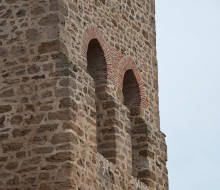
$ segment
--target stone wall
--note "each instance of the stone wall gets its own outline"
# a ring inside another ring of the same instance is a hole
[[[168,182],[166,166],[166,152],[165,135],[160,131],[159,120],[158,85],[155,34],[154,0],[111,0],[107,1],[103,0],[0,0],[0,63],[1,67],[0,94],[0,189],[75,189],[79,190],[110,189],[131,189],[168,190]]]

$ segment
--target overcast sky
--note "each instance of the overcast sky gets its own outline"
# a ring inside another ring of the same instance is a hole
[[[157,49],[158,53],[160,98],[161,130],[167,135],[168,155],[168,165],[170,190],[220,190],[220,90],[220,0],[156,0]]]

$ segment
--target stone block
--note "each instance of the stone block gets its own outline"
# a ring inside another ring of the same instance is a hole
[[[25,119],[26,124],[37,124],[41,123],[42,119],[43,121],[44,114],[40,114],[36,115],[32,115],[27,119]]]
[[[20,46],[22,45],[18,46],[12,46],[11,51],[11,55],[19,57],[19,56],[23,56],[26,52],[27,51],[25,46]]]
[[[65,120],[75,121],[76,119],[76,114],[72,112],[69,110],[64,110],[62,111],[52,112],[48,113],[48,119],[51,120],[56,120],[67,121]]]
[[[37,128],[37,133],[52,132],[58,128],[58,124],[43,124],[45,125],[40,125],[38,129]]]
[[[14,96],[14,92],[13,88],[8,88],[10,89],[4,90],[1,92],[0,93],[0,97],[5,97],[6,98]]]
[[[0,58],[5,57],[7,57],[8,53],[8,50],[6,48],[2,47],[0,47]]]
[[[59,41],[55,40],[54,41],[44,42],[40,44],[38,48],[38,52],[41,54],[44,54],[50,52],[59,51],[60,47],[60,45]]]
[[[33,16],[37,16],[42,14],[46,12],[45,11],[43,7],[41,6],[36,6],[38,7],[34,7],[31,11],[31,13]]]
[[[76,126],[78,125],[72,122],[73,123],[69,123],[65,122],[62,127],[64,131],[65,130],[72,130],[80,137],[84,136],[84,131],[78,126]]]
[[[22,116],[18,115],[13,115],[15,116],[12,116],[10,121],[12,125],[19,125],[22,121],[23,120]]]
[[[70,132],[66,132],[68,133],[62,133],[54,134],[51,141],[52,144],[69,143],[78,144],[78,140],[76,136],[72,133]]]
[[[16,161],[12,162],[11,162],[6,165],[5,168],[9,170],[13,170],[17,168],[18,166],[18,162]]]
[[[8,112],[12,110],[12,107],[9,105],[0,105],[0,114],[3,113],[4,113]],[[3,119],[3,118],[2,117],[2,119]]]
[[[48,154],[52,152],[53,151],[53,147],[40,147],[38,148],[34,148],[33,151],[34,152],[37,154]]]
[[[5,134],[0,134],[0,142],[5,141],[3,140],[8,140],[9,135],[7,133]]]
[[[14,129],[12,132],[14,138],[18,137],[22,137],[28,135],[26,134],[30,133],[31,129]]]
[[[61,108],[71,108],[73,111],[77,112],[78,110],[78,106],[76,102],[72,99],[67,97],[68,98],[64,98],[60,100],[59,107],[59,108],[63,109]]]
[[[3,153],[11,152],[18,151],[23,147],[22,143],[18,143],[17,141],[17,143],[13,142],[12,143],[2,144]]]
[[[74,155],[73,153],[69,152],[60,152],[55,154],[54,154],[50,156],[46,157],[46,161],[49,162],[56,163],[68,161],[74,161],[75,156]]]
[[[44,26],[50,25],[57,24],[59,20],[58,15],[59,14],[54,13],[56,14],[50,14],[46,16],[41,18],[39,22],[39,25]]]
[[[27,70],[28,74],[34,74],[39,73],[40,69],[40,66],[36,65],[37,64],[33,64],[29,66]]]

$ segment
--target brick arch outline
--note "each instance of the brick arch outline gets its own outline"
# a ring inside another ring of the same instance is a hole
[[[85,60],[87,60],[87,52],[89,44],[92,39],[97,39],[104,53],[105,60],[107,65],[107,81],[111,80],[112,79],[111,74],[112,74],[112,70],[111,49],[109,45],[105,41],[103,33],[100,31],[96,25],[92,25],[88,27],[87,27],[84,32],[83,36],[82,49],[82,55]]]
[[[118,71],[118,76],[116,81],[117,87],[117,89],[118,93],[122,93],[123,84],[124,76],[126,72],[127,71],[131,69],[133,72],[137,81],[140,91],[140,96],[141,100],[140,103],[140,107],[144,108],[148,107],[148,102],[146,94],[144,89],[144,85],[141,76],[141,74],[132,57],[130,56],[124,56],[119,62],[119,63],[115,65]]]

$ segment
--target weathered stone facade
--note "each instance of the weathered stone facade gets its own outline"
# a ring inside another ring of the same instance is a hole
[[[26,190],[30,189],[45,190],[59,189],[66,190],[141,190],[145,189],[154,190],[168,190],[168,181],[166,163],[167,158],[166,151],[165,136],[160,130],[159,119],[158,86],[158,73],[156,55],[155,9],[153,0],[5,0],[0,0],[0,64],[1,68],[0,87],[0,190]]]

